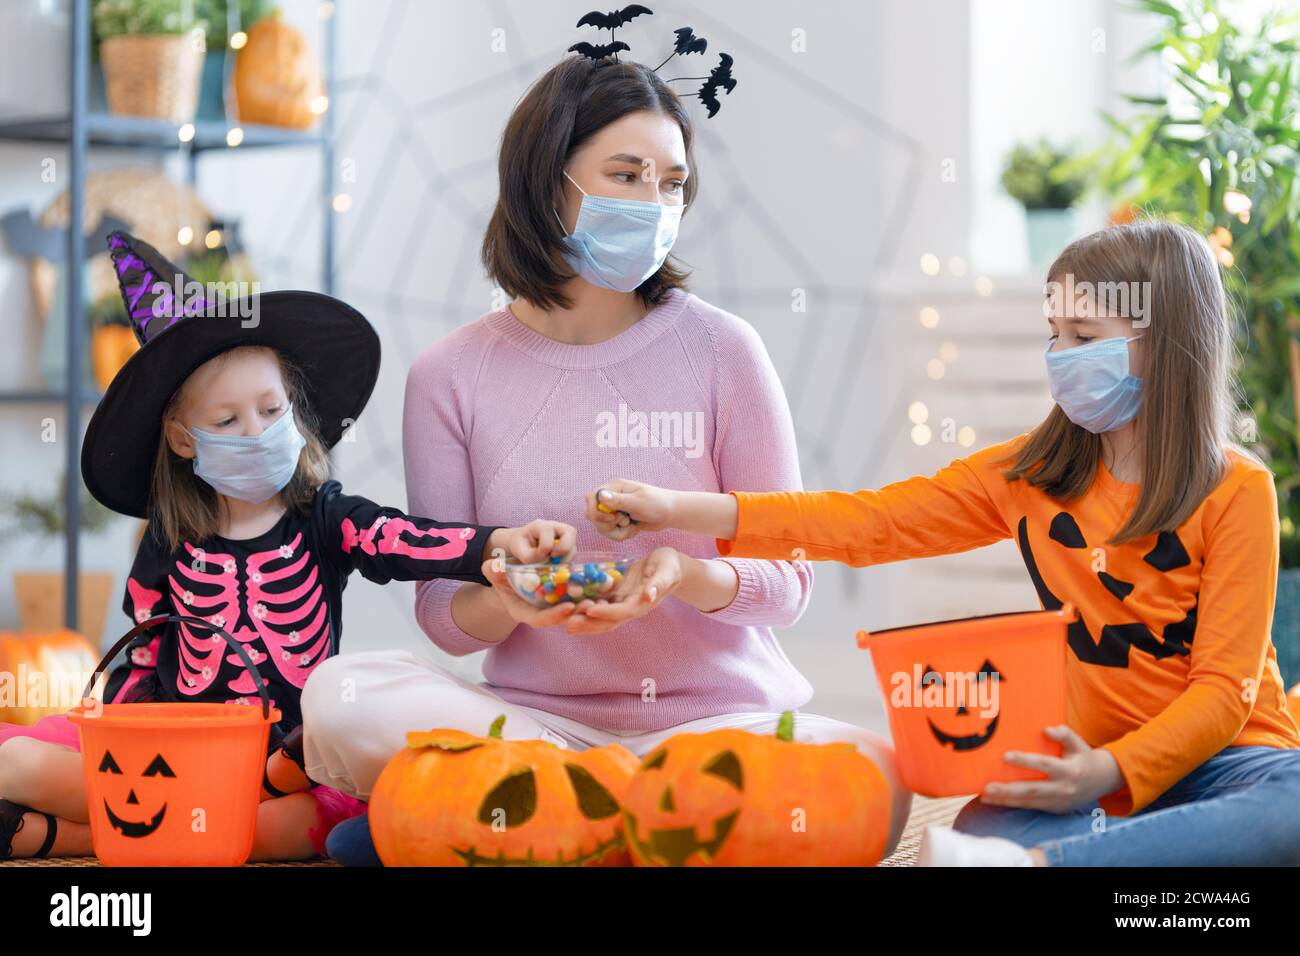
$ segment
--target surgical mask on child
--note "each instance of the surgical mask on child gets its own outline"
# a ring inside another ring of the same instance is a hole
[[[300,454],[306,443],[294,420],[292,406],[288,406],[282,416],[256,436],[220,435],[193,429],[189,432],[195,441],[196,455],[193,466],[195,474],[221,494],[251,503],[260,503],[269,499],[285,487],[296,472]]]
[[[1121,428],[1133,421],[1141,405],[1142,380],[1129,372],[1128,343],[1141,336],[1109,338],[1070,348],[1046,353],[1047,371],[1052,397],[1072,422],[1092,433],[1103,433]]]
[[[675,206],[645,201],[589,195],[565,171],[564,175],[584,194],[573,233],[565,236],[565,259],[578,275],[595,285],[623,292],[632,292],[663,265],[676,239],[684,205]],[[557,210],[552,209],[563,230],[564,226]]]

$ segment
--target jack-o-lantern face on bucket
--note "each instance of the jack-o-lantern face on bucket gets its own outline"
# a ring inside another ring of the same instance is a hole
[[[647,755],[624,797],[624,829],[635,864],[657,866],[874,865],[882,855],[890,825],[891,804],[888,784],[876,765],[849,743],[805,744],[793,741],[793,714],[785,714],[774,737],[732,729],[675,736]]]
[[[104,798],[104,808],[111,826],[127,838],[142,838],[151,835],[163,824],[167,811],[167,802],[163,800],[157,811],[150,815],[147,809],[143,808],[137,794],[137,788],[149,794],[154,790],[152,785],[146,791],[139,782],[127,783],[127,793],[119,812],[115,812],[108,798]],[[157,754],[139,776],[141,781],[177,777],[161,754]],[[110,750],[105,750],[99,765],[99,773],[125,777],[124,773]]]
[[[622,796],[636,766],[636,757],[616,744],[573,753],[542,740],[503,740],[500,736],[503,719],[499,718],[487,739],[452,729],[408,734],[408,747],[391,760],[376,784],[370,802],[370,822],[375,848],[388,866],[567,865],[618,865],[627,863],[620,816]]]
[[[922,670],[920,689],[923,702],[930,693],[943,702],[928,709],[927,720],[932,734],[939,743],[959,752],[979,749],[993,738],[998,726],[997,695],[1003,676],[989,660],[985,660],[976,672],[944,674],[928,663]],[[939,715],[939,724],[934,718]]]

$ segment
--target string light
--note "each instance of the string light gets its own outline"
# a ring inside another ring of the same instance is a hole
[[[177,134],[179,142],[186,143],[192,141],[195,135],[195,126],[191,123],[185,123],[178,128]]]
[[[946,365],[940,358],[932,358],[927,362],[926,369],[927,375],[933,380],[939,380],[944,377],[946,370]]]
[[[216,249],[220,246],[222,238],[220,230],[212,229],[207,232],[204,238],[204,243],[207,249]]]
[[[940,346],[938,352],[939,358],[947,364],[952,364],[957,360],[959,352],[956,344],[951,341],[945,341]]]
[[[923,402],[917,401],[913,401],[909,407],[908,414],[911,421],[915,424],[923,424],[927,421],[929,413],[927,406]]]
[[[971,426],[962,426],[959,430],[957,436],[958,443],[963,447],[970,447],[975,443],[976,437],[976,432]]]
[[[991,279],[987,276],[981,275],[975,281],[975,290],[978,295],[985,296],[991,295],[993,291],[993,284]]]
[[[238,146],[244,141],[244,131],[239,127],[233,127],[227,132],[226,141],[228,146],[233,148]]]
[[[231,49],[236,50],[242,49],[246,45],[248,38],[246,33],[242,31],[238,31],[230,35],[229,42]]]
[[[312,114],[317,115],[323,114],[328,110],[329,104],[329,100],[327,96],[323,95],[319,95],[312,99],[309,105],[309,109]]]
[[[177,241],[182,246],[187,246],[193,241],[194,235],[192,228],[188,226],[182,226],[177,233]]]
[[[932,431],[928,425],[920,423],[913,426],[911,430],[911,439],[915,445],[922,446],[927,445],[930,441],[932,437]]]
[[[352,207],[352,198],[347,192],[340,192],[333,197],[332,204],[333,209],[338,213],[346,213]]]
[[[939,312],[934,308],[930,306],[926,306],[921,309],[918,316],[921,325],[926,328],[933,329],[939,324],[940,319]]]
[[[938,257],[931,253],[924,253],[920,259],[920,267],[923,273],[932,276],[937,275],[940,269],[940,263]]]

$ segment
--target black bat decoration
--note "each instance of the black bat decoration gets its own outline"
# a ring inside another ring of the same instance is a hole
[[[608,44],[596,45],[585,42],[578,42],[569,47],[567,52],[576,52],[594,60],[600,60],[611,55],[615,55],[620,51],[627,51],[631,48],[621,41],[615,41]]]
[[[703,54],[707,48],[707,40],[702,37],[695,37],[692,27],[683,27],[674,31],[677,38],[675,42],[674,52],[670,55],[654,69],[656,72],[668,62],[674,56],[695,53]]]
[[[10,252],[14,255],[45,259],[50,262],[61,263],[66,259],[67,230],[59,227],[47,228],[40,225],[26,208],[9,212],[0,217],[0,231]],[[98,225],[85,234],[83,245],[83,255],[88,260],[103,250],[108,235],[115,230],[129,230],[130,226],[110,214],[104,213]]]
[[[707,108],[707,117],[712,118],[720,108],[720,103],[717,96],[717,90],[722,87],[728,95],[733,91],[736,85],[736,81],[731,75],[732,57],[725,53],[720,53],[720,64],[712,70],[708,79],[699,90],[697,94],[701,101]]]
[[[604,13],[597,11],[589,12],[579,19],[576,26],[593,25],[600,29],[607,29],[611,31],[611,38],[613,30],[624,25],[635,17],[644,14],[652,15],[653,11],[641,4],[632,4],[621,9]]]

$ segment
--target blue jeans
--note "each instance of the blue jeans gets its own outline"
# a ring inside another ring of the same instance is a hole
[[[1300,751],[1260,746],[1227,747],[1178,782],[1139,813],[1126,817],[1104,817],[1096,804],[1063,814],[988,805],[974,799],[962,809],[952,826],[960,832],[980,836],[999,836],[1043,851],[1049,866],[1291,866],[1300,864]]]

